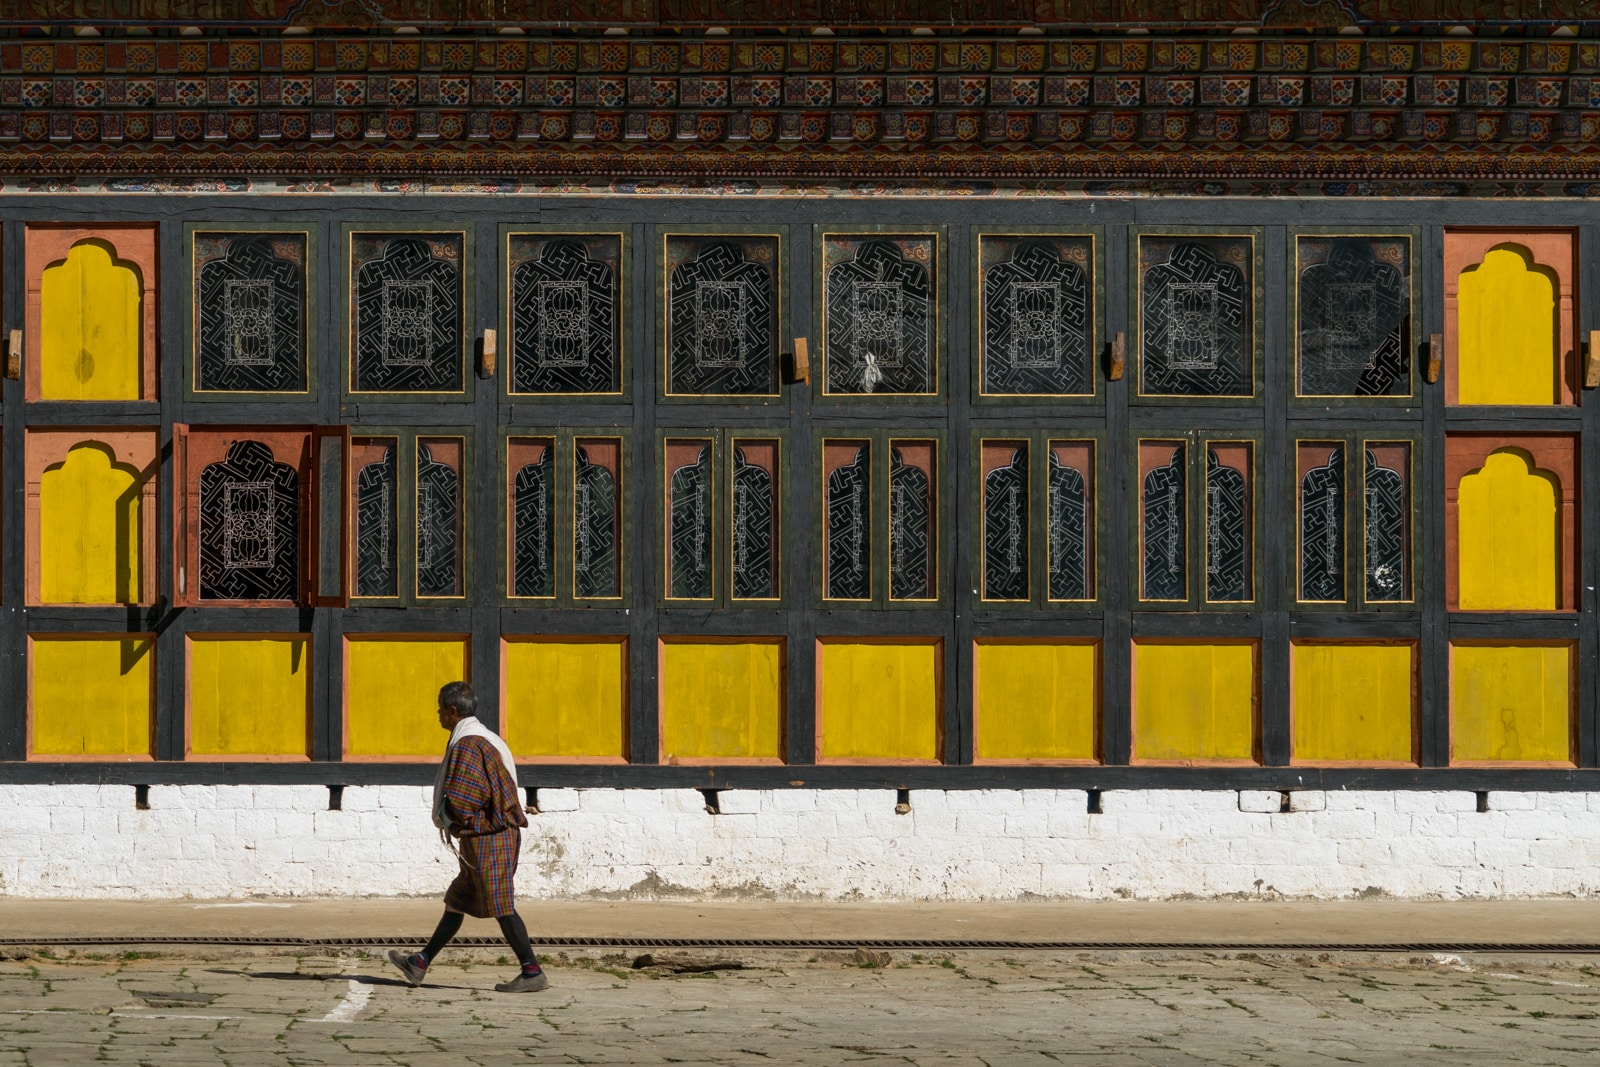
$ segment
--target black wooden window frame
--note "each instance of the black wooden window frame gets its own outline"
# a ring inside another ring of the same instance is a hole
[[[1341,429],[1328,432],[1290,427],[1286,467],[1289,476],[1287,513],[1290,521],[1284,543],[1287,555],[1288,601],[1294,611],[1373,612],[1416,614],[1424,598],[1421,586],[1423,568],[1419,567],[1418,546],[1422,518],[1419,485],[1421,434],[1414,430]],[[1301,500],[1302,486],[1298,471],[1299,446],[1323,443],[1344,445],[1343,544],[1345,567],[1345,598],[1337,600],[1307,600],[1302,594]],[[1409,532],[1406,563],[1410,596],[1401,601],[1370,601],[1366,594],[1366,495],[1365,448],[1368,444],[1407,444],[1406,509]]]
[[[471,486],[477,467],[474,454],[474,428],[469,426],[399,426],[363,423],[352,437],[390,439],[396,443],[396,496],[395,500],[397,596],[359,596],[354,583],[358,561],[357,503],[353,492],[346,506],[350,517],[345,554],[353,606],[364,608],[465,605],[477,596],[473,584],[475,548],[474,511]],[[417,555],[418,445],[429,438],[450,438],[462,441],[462,471],[458,485],[461,535],[456,564],[461,579],[462,593],[454,596],[423,596],[417,592]],[[351,481],[358,479],[360,471],[352,470]]]
[[[494,376],[501,379],[497,389],[500,402],[515,405],[535,405],[550,404],[573,405],[600,403],[631,405],[633,401],[633,332],[630,328],[630,316],[635,315],[633,228],[625,225],[593,226],[529,223],[500,223],[498,227],[497,299],[499,306]],[[620,263],[617,290],[618,389],[610,392],[582,393],[527,392],[515,390],[514,373],[516,334],[512,318],[513,269],[510,250],[512,240],[520,236],[553,238],[569,236],[579,238],[596,236],[613,237],[619,239]],[[481,360],[483,347],[481,339],[476,347]]]
[[[632,602],[632,555],[639,534],[634,516],[635,482],[655,483],[641,468],[633,448],[635,439],[631,429],[612,426],[556,426],[540,427],[520,425],[500,428],[498,462],[493,476],[500,524],[496,539],[497,572],[502,605],[509,608],[627,608]],[[621,449],[616,494],[619,511],[616,524],[621,540],[617,553],[619,595],[615,597],[578,597],[574,583],[574,488],[577,441],[596,438],[618,440]],[[515,475],[509,469],[509,442],[515,439],[548,439],[554,441],[555,510],[554,597],[523,597],[514,595],[514,533],[509,487]]]
[[[964,501],[963,529],[969,542],[971,606],[973,610],[1100,611],[1104,606],[1106,592],[1101,563],[1106,549],[1106,510],[1100,506],[1105,475],[1105,434],[1102,430],[1058,425],[1026,428],[989,423],[969,430],[969,459],[970,497]],[[985,444],[1008,441],[1026,442],[1029,453],[1028,497],[1029,565],[1029,596],[1025,599],[999,599],[986,596],[985,485],[983,471],[983,451]],[[1060,599],[1050,596],[1049,488],[1048,459],[1050,447],[1057,443],[1083,443],[1091,447],[1090,482],[1085,500],[1090,514],[1086,567],[1091,596],[1080,599]]]
[[[1078,410],[1089,409],[1103,412],[1106,400],[1104,365],[1107,272],[1105,226],[1065,226],[972,227],[970,235],[971,249],[969,315],[971,324],[970,349],[970,393],[972,406],[978,410],[1023,404],[1045,404]],[[1088,268],[1088,315],[1089,333],[1087,357],[1089,364],[1091,389],[1088,393],[1032,394],[991,391],[985,388],[984,363],[986,342],[984,338],[985,292],[981,263],[982,244],[986,239],[1003,237],[1038,238],[1088,238],[1092,251]]]
[[[1423,312],[1422,277],[1426,270],[1421,259],[1422,235],[1420,227],[1350,226],[1302,226],[1290,228],[1287,235],[1289,321],[1286,339],[1288,346],[1288,402],[1291,408],[1335,410],[1343,408],[1366,408],[1389,409],[1389,418],[1402,413],[1391,410],[1415,408],[1421,401],[1419,390],[1423,388],[1425,355],[1421,350]],[[1300,315],[1301,275],[1299,253],[1301,238],[1327,238],[1350,237],[1373,240],[1402,239],[1408,243],[1408,275],[1406,285],[1409,307],[1403,332],[1403,343],[1408,363],[1408,390],[1403,394],[1381,396],[1310,394],[1300,392]]]
[[[184,308],[182,353],[184,400],[191,403],[315,404],[318,398],[320,353],[316,343],[319,333],[316,324],[325,302],[321,289],[327,284],[321,268],[323,227],[317,223],[286,220],[272,223],[222,221],[215,224],[191,221],[184,223],[183,234],[186,267],[184,291],[181,295]],[[199,293],[199,273],[195,259],[195,240],[202,234],[265,236],[287,234],[303,237],[306,245],[305,282],[305,304],[302,310],[302,326],[306,381],[306,389],[298,391],[269,391],[200,389],[200,339],[197,324]]]
[[[443,227],[434,222],[419,221],[416,225],[398,222],[342,224],[340,245],[343,283],[335,287],[332,305],[335,319],[343,326],[343,362],[341,396],[345,403],[437,404],[442,403],[470,404],[474,401],[476,375],[471,356],[481,343],[474,344],[476,313],[475,227],[468,223]],[[394,237],[434,234],[460,235],[462,244],[462,261],[460,269],[461,306],[460,311],[461,333],[458,357],[462,383],[461,391],[380,391],[355,389],[357,355],[354,241],[357,236],[366,234]]]

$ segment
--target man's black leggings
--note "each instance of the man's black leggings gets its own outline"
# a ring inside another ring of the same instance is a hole
[[[520,964],[525,967],[537,962],[524,921],[514,910],[511,914],[496,918],[502,933]],[[462,913],[446,910],[422,954],[431,963],[460,930],[464,917]]]

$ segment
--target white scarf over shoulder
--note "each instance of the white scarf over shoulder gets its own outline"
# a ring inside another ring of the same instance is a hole
[[[518,780],[514,758],[506,742],[474,717],[469,716],[461,719],[452,731],[444,758],[439,765],[434,785],[432,820],[437,828],[447,829],[449,822],[445,808],[445,779],[450,749],[463,738],[471,736],[482,737],[495,747],[515,787]]]

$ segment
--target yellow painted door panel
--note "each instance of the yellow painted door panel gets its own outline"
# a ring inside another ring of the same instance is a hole
[[[1571,758],[1572,679],[1571,670],[1572,647],[1568,644],[1488,646],[1462,644],[1451,647],[1451,732],[1453,761],[1568,762]]]
[[[152,640],[147,637],[35,637],[30,640],[30,698],[32,754],[50,756],[151,756],[151,737],[154,658]]]
[[[437,697],[439,689],[448,682],[466,679],[467,642],[459,638],[381,638],[349,636],[346,640],[346,756],[410,756],[441,758],[449,737],[439,726]]]
[[[1560,515],[1557,488],[1551,476],[1535,468],[1529,458],[1519,450],[1505,449],[1489,454],[1482,468],[1463,477],[1459,486],[1458,582],[1461,610],[1556,610],[1559,606],[1561,574]]]
[[[1310,761],[1412,762],[1414,758],[1414,644],[1296,643],[1292,646],[1292,754],[1294,759]]]
[[[616,759],[626,757],[626,639],[559,639],[507,640],[503,646],[505,687],[503,721],[507,743],[517,757],[591,757]]]
[[[195,755],[309,756],[310,710],[310,643],[306,637],[212,638],[194,636],[189,639],[189,677],[188,700],[190,752]]]
[[[107,244],[88,240],[72,247],[64,261],[45,270],[41,279],[42,331],[40,396],[45,399],[76,400],[139,399],[143,378],[141,363],[141,286],[136,271],[116,263]]]
[[[1241,643],[1227,644],[1139,642],[1135,644],[1134,758],[1167,761],[1222,760],[1251,760],[1254,756],[1256,686],[1254,645]]]
[[[776,759],[782,755],[784,663],[781,641],[730,642],[681,640],[662,641],[662,759],[668,762],[678,759]]]
[[[40,600],[52,604],[82,603],[87,604],[137,603],[141,588],[141,485],[134,469],[113,462],[109,448],[89,441],[70,450],[63,462],[47,469],[41,477],[39,493],[39,534]]]
[[[1522,253],[1505,248],[1490,250],[1477,267],[1463,271],[1459,278],[1457,400],[1460,404],[1512,405],[1517,404],[1549,405],[1560,401],[1558,334],[1555,318],[1556,286],[1549,271],[1531,264]]]
[[[1039,643],[979,642],[975,648],[976,684],[975,755],[981,759],[1014,760],[1091,760],[1096,758],[1096,727],[1099,705],[1098,645],[1087,643]]]
[[[819,642],[818,758],[829,759],[881,759],[938,760],[942,645],[931,642],[909,643],[830,641]]]

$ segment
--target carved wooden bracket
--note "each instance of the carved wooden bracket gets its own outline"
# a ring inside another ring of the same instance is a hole
[[[1439,379],[1442,367],[1444,343],[1442,334],[1429,334],[1427,346],[1425,373],[1426,381],[1430,384],[1436,383]]]
[[[1114,335],[1109,347],[1109,357],[1107,373],[1108,381],[1119,381],[1124,377],[1126,357],[1126,334],[1119,330]]]

